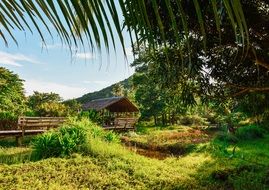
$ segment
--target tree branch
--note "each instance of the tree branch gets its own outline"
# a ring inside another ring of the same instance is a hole
[[[254,92],[259,91],[257,92],[265,91],[269,91],[269,87],[258,87],[242,86],[234,84],[226,84],[227,87],[235,88],[240,90],[240,91],[232,95],[232,97],[235,97],[245,93],[252,92]]]
[[[262,67],[267,68],[265,69],[269,70],[269,64],[264,61],[260,59],[256,59],[255,64]]]

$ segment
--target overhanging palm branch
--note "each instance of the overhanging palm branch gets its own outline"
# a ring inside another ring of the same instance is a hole
[[[211,9],[214,14],[213,20],[221,39],[221,22],[224,16],[228,17],[236,38],[243,46],[248,45],[248,30],[245,19],[240,0],[120,0],[116,1],[112,0],[16,0],[12,1],[8,0],[0,0],[0,22],[1,23],[0,34],[5,43],[8,44],[8,34],[16,42],[16,36],[13,35],[15,29],[33,32],[33,26],[38,32],[42,40],[45,42],[44,33],[51,33],[49,27],[51,23],[56,30],[62,41],[70,46],[74,44],[76,46],[80,43],[85,46],[96,47],[100,49],[103,40],[107,48],[109,48],[109,40],[111,40],[115,46],[115,35],[119,38],[124,50],[124,40],[121,32],[122,28],[119,19],[119,14],[123,14],[125,21],[125,26],[130,32],[130,37],[134,35],[137,41],[143,41],[148,43],[154,47],[158,44],[152,30],[158,28],[162,40],[166,39],[165,23],[171,23],[173,34],[177,43],[181,41],[179,33],[184,33],[188,39],[189,29],[189,21],[186,12],[181,3],[189,3],[193,5],[193,11],[196,15],[199,26],[204,42],[205,49],[207,36],[202,7],[206,2],[211,4]],[[168,15],[167,20],[163,20],[161,10],[164,6],[168,11]],[[157,22],[153,23],[150,19],[150,15],[155,17]],[[112,32],[114,27],[117,33]],[[40,28],[46,27],[45,31]],[[147,8],[151,6],[151,11]],[[118,2],[120,6],[117,8]]]
[[[109,39],[115,44],[114,35],[117,35],[123,45],[123,39],[120,28],[120,24],[117,11],[113,1],[109,1],[105,2],[101,0],[92,0],[88,1],[82,0],[18,0],[14,1],[6,0],[0,0],[0,19],[1,27],[0,34],[6,45],[9,43],[7,36],[10,36],[17,44],[16,36],[13,35],[15,29],[22,31],[29,31],[33,33],[33,30],[36,29],[43,42],[45,43],[44,33],[52,34],[50,30],[49,25],[53,26],[60,37],[61,41],[71,47],[72,44],[77,46],[80,42],[84,46],[88,45],[93,48],[94,47],[100,48],[102,39],[108,49]],[[117,33],[112,33],[112,27],[116,28]],[[109,18],[112,18],[113,22],[111,24]],[[44,26],[46,30],[41,30]]]

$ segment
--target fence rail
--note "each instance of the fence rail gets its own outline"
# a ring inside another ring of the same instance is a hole
[[[52,128],[56,128],[57,127],[66,121],[66,118],[64,117],[19,117],[16,129],[12,128],[10,130],[4,129],[6,130],[0,130],[0,137],[2,137],[15,136],[18,144],[19,146],[21,143],[21,139],[26,135],[33,135],[37,134],[42,133]]]

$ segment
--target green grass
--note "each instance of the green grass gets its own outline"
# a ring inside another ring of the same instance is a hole
[[[269,135],[265,135],[262,139],[240,141],[236,144],[228,144],[225,142],[217,140],[210,140],[196,144],[196,148],[181,157],[169,157],[164,160],[153,159],[141,156],[130,151],[120,144],[106,141],[99,138],[90,138],[83,150],[78,153],[74,153],[67,157],[61,158],[50,158],[37,161],[30,157],[31,153],[31,148],[16,148],[8,147],[0,149],[0,182],[0,189],[252,189],[269,189]],[[169,144],[169,129],[152,131],[157,139],[166,139]],[[138,138],[148,138],[144,136],[132,135]],[[177,127],[171,132],[180,131]],[[29,156],[21,159],[23,154]],[[8,162],[8,158],[11,158],[15,160]],[[184,134],[189,131],[181,130]]]
[[[21,163],[28,162],[34,158],[31,158],[31,156],[32,150],[29,148],[19,148],[13,147],[11,148],[0,148],[0,162],[3,164],[16,164]]]
[[[125,144],[144,149],[151,150],[160,151],[164,153],[176,155],[182,155],[190,152],[198,144],[208,142],[211,138],[211,136],[204,132],[187,126],[179,126],[173,125],[175,126],[161,127],[162,128],[156,127],[149,127],[144,129],[151,132],[145,133],[137,133],[139,134],[131,133],[123,136],[122,138]]]

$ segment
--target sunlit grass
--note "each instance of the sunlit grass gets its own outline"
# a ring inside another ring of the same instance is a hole
[[[16,164],[26,162],[31,160],[31,148],[15,147],[11,147],[13,148],[0,148],[0,163],[3,164]]]
[[[265,135],[265,137],[261,139],[242,141],[236,144],[228,144],[224,142],[212,139],[202,143],[198,143],[191,151],[186,154],[177,157],[169,156],[163,160],[153,159],[136,154],[120,144],[112,142],[107,142],[99,138],[91,138],[80,152],[71,155],[63,158],[50,158],[38,161],[31,157],[31,147],[8,147],[0,149],[0,187],[7,189],[105,189],[268,189],[269,167],[269,135]],[[162,135],[165,137],[176,131],[168,130],[157,130],[153,133],[157,138]],[[137,138],[145,138],[145,136],[141,137],[133,134]],[[183,135],[188,131],[182,130]],[[168,142],[172,138],[167,138]]]

